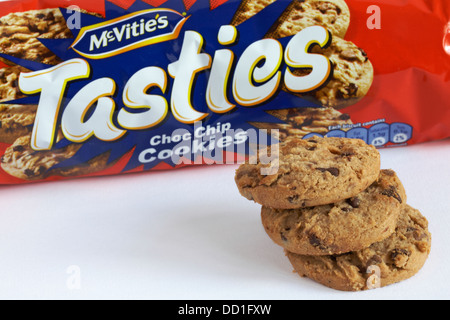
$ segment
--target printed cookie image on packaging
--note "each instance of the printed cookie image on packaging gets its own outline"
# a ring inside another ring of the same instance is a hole
[[[390,1],[375,0],[370,4],[357,0],[210,0],[110,0],[36,0],[7,0],[0,3],[0,184],[9,184],[97,175],[109,175],[214,163],[235,163],[254,153],[255,146],[273,144],[291,137],[308,138],[312,136],[357,138],[377,147],[402,146],[450,137],[450,113],[447,98],[450,63],[445,44],[450,9],[439,0],[424,19],[420,0]],[[418,16],[423,23],[417,26]]]

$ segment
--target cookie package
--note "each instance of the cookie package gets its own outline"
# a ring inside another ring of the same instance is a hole
[[[378,148],[409,145],[450,137],[450,56],[450,5],[448,0],[373,0],[369,2],[359,0],[72,0],[6,0],[0,2],[0,185],[170,169],[193,165],[237,163],[253,153],[255,146],[271,144],[295,136],[305,139],[312,136],[356,138]]]

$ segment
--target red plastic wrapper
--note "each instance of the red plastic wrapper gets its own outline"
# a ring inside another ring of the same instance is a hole
[[[107,175],[184,167],[188,165],[234,162],[251,154],[250,146],[260,142],[261,132],[281,140],[292,134],[306,138],[314,135],[357,138],[379,147],[403,146],[450,137],[450,3],[446,0],[301,0],[297,1],[269,0],[141,0],[72,0],[35,0],[13,1],[0,1],[0,149],[1,159],[0,184],[13,184],[98,175]]]

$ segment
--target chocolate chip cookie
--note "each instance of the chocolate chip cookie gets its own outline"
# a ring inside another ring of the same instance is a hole
[[[333,66],[333,74],[325,85],[314,91],[297,95],[326,107],[331,107],[339,110],[348,106],[355,104],[368,94],[372,84],[374,75],[374,69],[365,51],[357,46],[353,43],[334,36],[330,46],[324,49],[316,46],[311,49],[311,53],[318,53],[327,57]],[[300,76],[304,73],[310,73],[305,69],[297,69],[292,72]]]
[[[0,142],[11,144],[17,139],[30,133],[34,122],[37,109],[37,105],[0,104]],[[0,68],[0,102],[5,102],[21,98],[25,96],[18,88],[18,79],[21,72],[27,72],[30,71],[20,66],[10,66],[12,67]]]
[[[338,255],[316,256],[299,255],[286,251],[287,256],[298,274],[312,279],[328,287],[345,291],[357,291],[386,286],[412,277],[422,268],[427,259],[431,249],[431,235],[428,229],[428,222],[417,209],[404,205],[394,233],[385,240],[378,242],[358,251]]]
[[[333,73],[325,84],[313,91],[305,93],[293,93],[299,96],[325,107],[330,107],[339,110],[354,104],[367,95],[373,81],[374,73],[373,67],[365,51],[353,43],[343,39],[349,26],[350,20],[350,12],[345,1],[337,0],[306,0],[304,1],[292,1],[284,13],[271,28],[265,37],[277,39],[294,35],[307,27],[319,25],[327,28],[332,35],[331,45],[326,48],[315,46],[310,49],[310,53],[316,53],[326,56],[333,65]],[[234,24],[238,24],[252,16],[274,1],[261,0],[244,2],[233,21]],[[291,68],[292,73],[300,77],[310,73],[312,69],[297,69]],[[290,91],[283,85],[283,90]]]
[[[4,102],[7,101],[21,98],[25,96],[19,89],[18,82],[19,76],[21,72],[29,72],[29,70],[20,66],[15,65],[10,67],[0,68],[0,102]]]
[[[312,207],[286,210],[263,207],[261,213],[262,223],[267,233],[274,242],[291,252],[306,255],[323,255],[338,254],[363,249],[371,244],[385,239],[394,232],[402,207],[406,200],[406,194],[401,182],[393,170],[381,170],[379,178],[370,186],[360,193],[348,199],[336,203]]]
[[[266,163],[259,161],[243,163],[236,171],[235,180],[241,194],[248,199],[268,207],[283,209],[289,209],[333,203],[353,197],[368,187],[378,178],[380,169],[380,156],[375,147],[367,145],[364,141],[358,139],[336,138],[322,138],[316,137],[305,140],[298,137],[290,137],[279,144],[279,156],[276,162]],[[268,175],[263,174],[265,170],[269,171],[270,166],[278,168],[275,173]]]
[[[343,38],[347,31],[350,21],[350,11],[344,0],[296,0],[291,3],[268,33],[267,37],[276,38],[280,38],[292,35],[307,27],[317,25],[323,26],[330,30],[332,34]],[[277,0],[243,0],[231,23],[233,25],[238,25],[254,16],[266,7]]]
[[[17,139],[24,136],[29,134],[31,131],[34,123],[37,110],[37,105],[18,105],[0,104],[0,142],[5,143],[11,144]]]
[[[338,128],[345,131],[351,128],[352,122],[349,115],[330,108],[290,108],[286,109],[272,110],[266,112],[287,123],[248,122],[250,124],[259,129],[278,130],[276,137],[281,140],[285,140],[288,136],[294,136],[303,137],[311,133],[317,133],[324,136],[332,129]]]
[[[344,0],[306,0],[304,1],[292,1],[285,11],[265,37],[277,39],[293,35],[308,27],[318,25],[323,26],[329,30],[333,36],[344,38],[350,23],[350,11]]]
[[[233,18],[230,24],[236,26],[249,19],[254,16],[265,8],[269,5],[275,2],[277,0],[242,0],[240,5]]]
[[[58,39],[65,38],[72,38],[73,36],[67,25],[65,20],[59,9],[41,9],[22,12],[11,13],[0,18],[0,52],[14,57],[43,63],[53,65],[60,63],[61,61],[57,56],[43,45],[38,38]],[[2,58],[5,63],[10,63],[10,62]]]
[[[31,148],[30,143],[31,135],[27,135],[16,140],[10,147],[6,149],[5,153],[1,158],[1,166],[4,171],[15,177],[26,180],[37,180],[44,179],[50,176],[62,176],[66,177],[83,175],[99,171],[107,168],[112,164],[108,164],[109,153],[105,153],[95,157],[91,161],[74,166],[59,166],[62,162],[71,158],[78,152],[82,145],[73,143],[61,148],[47,151],[36,151]]]

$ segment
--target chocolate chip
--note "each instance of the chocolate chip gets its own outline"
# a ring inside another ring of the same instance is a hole
[[[20,145],[17,145],[13,147],[13,151],[16,152],[21,152],[25,149],[24,146]]]
[[[320,3],[322,4],[318,5],[318,9],[321,13],[325,14],[329,8],[328,4],[326,3]]]
[[[316,234],[313,233],[309,233],[307,234],[309,242],[313,247],[320,249],[320,250],[325,251],[329,250],[329,249]]]
[[[396,267],[400,268],[404,268],[406,265],[411,254],[408,250],[404,249],[394,249],[393,251],[392,249],[390,256]]]
[[[371,257],[367,262],[367,267],[374,265],[380,264],[382,262],[382,258],[378,255],[375,255]]]
[[[280,235],[281,239],[283,242],[287,242],[288,240],[281,231]]]
[[[43,174],[46,170],[46,167],[42,166],[39,166],[38,171],[39,174]]]
[[[291,196],[286,199],[291,203],[293,203],[299,199],[299,196],[297,195],[293,195],[295,196]]]
[[[355,155],[355,153],[351,152],[342,152],[340,155],[342,158],[347,157],[349,158]]]
[[[356,197],[352,197],[354,198],[348,198],[346,202],[354,208],[359,208],[360,206],[360,199]]]
[[[321,246],[321,240],[313,233],[312,233],[308,235],[308,239],[310,244],[315,247],[317,247]]]
[[[368,56],[366,52],[361,48],[358,48],[358,49],[364,57],[367,57]]]
[[[401,255],[405,255],[409,256],[410,254],[408,250],[404,249],[396,249],[392,250],[391,254],[391,258],[394,259],[398,256]]]
[[[305,126],[309,126],[313,124],[314,120],[313,118],[309,117],[310,118],[306,118],[298,127],[299,128],[301,128]]]
[[[393,170],[387,169],[381,170],[384,172],[382,173],[388,176],[395,176],[395,172]]]
[[[315,146],[308,146],[307,145],[306,150],[311,151],[313,151],[317,149],[317,147]]]
[[[303,1],[298,1],[297,3],[296,1],[294,6],[297,12],[298,11],[304,12],[305,10],[303,6],[303,2],[302,4]]]
[[[52,12],[49,12],[45,18],[45,20],[49,21],[50,20],[55,20],[54,16]]]
[[[336,177],[339,176],[340,171],[338,170],[340,169],[334,168],[329,168],[328,170],[332,175]]]
[[[392,186],[389,186],[389,187],[381,192],[381,194],[390,197],[392,197],[401,203],[402,203],[402,199],[397,190],[396,187]]]
[[[408,227],[407,232],[412,232],[412,234],[413,238],[417,241],[420,241],[429,237],[428,236],[425,232],[420,231],[419,229],[413,228],[409,228]]]
[[[35,174],[33,170],[29,169],[25,169],[24,172],[24,174],[28,177],[33,177]]]
[[[288,109],[288,118],[290,118],[296,116],[299,111],[300,110],[298,110],[295,108],[290,108],[292,109]]]
[[[356,95],[358,91],[358,87],[356,84],[352,83],[347,86],[337,91],[337,97],[340,99],[349,99],[355,96],[357,96]]]
[[[337,118],[340,120],[350,120],[351,118],[349,114],[342,114]]]
[[[38,26],[37,26],[34,24],[33,24],[29,26],[29,30],[32,32],[39,32],[39,30]]]
[[[365,59],[365,61],[368,61],[368,56],[366,52],[361,48],[358,48],[361,53]]]
[[[338,168],[333,167],[329,168],[318,168],[316,169],[322,172],[326,172],[326,171],[330,173],[332,175],[336,177],[339,176],[340,172]]]
[[[341,52],[340,53],[340,57],[346,60],[352,61],[357,59],[358,57],[355,51],[348,49],[349,50],[344,50]]]
[[[358,90],[358,86],[355,84],[354,83],[350,83],[350,85],[346,87],[345,86],[345,90],[346,90],[348,95],[351,97],[351,96],[355,96],[357,94]]]

